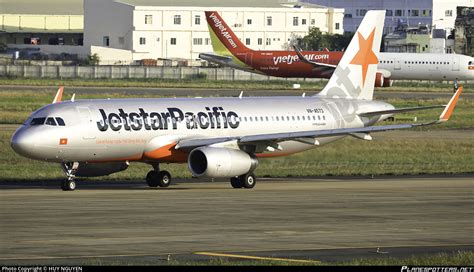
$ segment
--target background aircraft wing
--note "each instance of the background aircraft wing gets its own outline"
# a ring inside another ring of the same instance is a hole
[[[232,58],[227,56],[223,56],[211,53],[200,53],[199,56],[199,58],[207,60],[213,60],[217,62],[232,62]]]
[[[425,123],[399,124],[395,125],[377,126],[373,126],[357,128],[343,128],[323,130],[306,131],[282,133],[275,133],[252,135],[229,137],[190,139],[184,139],[178,142],[175,148],[178,149],[191,149],[202,146],[206,146],[235,140],[240,144],[251,144],[274,143],[291,140],[301,141],[311,143],[312,139],[314,143],[314,138],[336,136],[360,134],[368,134],[372,132],[377,132],[401,129],[438,124],[447,121],[450,117],[462,91],[462,87],[460,87],[445,107],[438,120]],[[377,114],[385,114],[385,111],[379,113]]]
[[[311,64],[312,65],[316,68],[321,68],[330,69],[334,70],[335,69],[337,65],[322,63],[308,60],[294,44],[293,47],[300,60],[305,63]]]

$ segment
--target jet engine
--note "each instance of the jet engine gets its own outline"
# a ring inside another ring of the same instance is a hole
[[[75,176],[80,177],[89,177],[102,176],[109,175],[113,173],[123,171],[127,169],[129,165],[127,165],[129,164],[124,162],[108,163],[83,163],[81,162],[75,172]]]
[[[393,84],[393,80],[391,80],[388,78],[384,78],[383,83],[383,87],[391,87]]]
[[[384,87],[384,75],[382,73],[378,72],[376,73],[375,82],[375,87]]]
[[[228,148],[206,147],[200,147],[191,151],[188,158],[188,167],[193,175],[197,177],[233,177],[245,174],[251,172],[257,167],[258,163],[257,159],[242,151]]]

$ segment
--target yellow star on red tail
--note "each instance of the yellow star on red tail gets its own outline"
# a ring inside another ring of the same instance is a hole
[[[350,63],[350,64],[361,65],[362,67],[362,86],[364,86],[368,68],[370,64],[378,64],[378,59],[372,49],[375,31],[375,27],[369,36],[365,40],[359,31],[358,33],[359,50]]]

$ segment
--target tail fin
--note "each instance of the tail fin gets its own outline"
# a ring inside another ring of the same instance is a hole
[[[326,86],[317,96],[360,99],[367,100],[372,100],[378,61],[378,57],[380,50],[383,26],[384,26],[385,12],[384,10],[381,11],[368,11],[362,21],[337,67]]]
[[[222,55],[229,56],[252,51],[243,44],[216,11],[205,11],[206,19],[208,24],[211,41],[213,48],[214,52]]]

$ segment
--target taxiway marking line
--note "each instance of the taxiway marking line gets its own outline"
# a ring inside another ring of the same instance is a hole
[[[222,253],[202,252],[195,252],[192,254],[219,257],[225,257],[234,258],[247,259],[260,260],[281,261],[291,262],[308,263],[320,263],[320,261],[314,260],[306,260],[296,259],[278,258],[266,257],[252,256],[246,255],[228,254]]]

